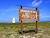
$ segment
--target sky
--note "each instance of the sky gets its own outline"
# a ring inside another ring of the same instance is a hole
[[[12,20],[13,16],[16,20],[16,22],[19,22],[19,12],[20,6],[16,6],[18,5],[27,6],[34,7],[38,7],[38,9],[40,12],[40,20],[38,21],[50,21],[50,0],[0,0],[0,22],[12,22]],[[23,7],[23,9],[33,9],[35,8]]]

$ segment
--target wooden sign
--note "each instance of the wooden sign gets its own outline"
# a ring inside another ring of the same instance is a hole
[[[39,21],[39,11],[33,10],[28,10],[20,9],[19,14],[19,20],[21,21],[28,20],[32,20]]]

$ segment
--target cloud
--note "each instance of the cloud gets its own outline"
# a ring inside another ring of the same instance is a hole
[[[31,3],[34,4],[37,2],[35,0]]]
[[[41,16],[41,18],[50,18],[50,16]]]
[[[38,1],[34,0],[32,3],[32,5],[36,7],[42,3],[42,1],[41,0],[37,2]]]

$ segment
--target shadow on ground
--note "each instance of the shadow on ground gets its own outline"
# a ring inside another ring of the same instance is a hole
[[[37,33],[36,32],[35,30],[30,30],[24,31],[23,29],[23,34],[33,32]],[[19,33],[20,34],[22,34],[20,30]]]

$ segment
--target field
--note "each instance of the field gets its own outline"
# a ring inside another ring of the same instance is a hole
[[[22,35],[20,34],[19,34],[18,30],[20,30],[20,23],[14,23],[16,24],[8,23],[0,23],[0,38],[21,38],[23,36],[23,38],[24,38],[25,35],[25,38],[28,36],[30,36],[28,38],[30,37],[33,38],[31,37],[36,38],[50,38],[50,22],[39,22],[38,25],[38,33],[32,32],[25,33]],[[34,31],[36,26],[35,22],[31,22],[33,23],[24,23],[23,25],[23,29],[26,30],[33,30],[34,28]]]

